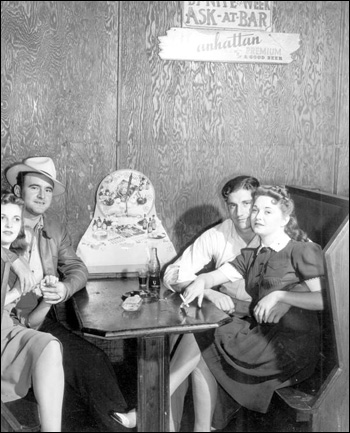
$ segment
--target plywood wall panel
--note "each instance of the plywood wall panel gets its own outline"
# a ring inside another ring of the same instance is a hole
[[[335,155],[336,161],[335,186],[334,193],[346,196],[349,196],[349,2],[341,2],[341,26],[342,32],[340,46],[340,57],[341,61],[340,68],[338,72],[338,83],[337,87],[339,104],[336,112],[337,118],[336,145],[337,146]]]
[[[57,32],[57,25],[58,21],[56,11],[51,9],[49,5],[37,5],[32,2],[2,2],[1,6],[2,18],[2,102],[1,118],[2,158],[1,164],[3,168],[26,157],[45,154],[53,156],[57,153],[57,142],[50,128],[56,128],[53,103],[55,96],[53,85],[55,78],[55,74],[59,73],[57,65],[59,55]],[[61,198],[55,201],[56,212],[65,215],[65,199]],[[65,182],[64,160],[57,160],[57,167],[60,179]]]
[[[177,247],[181,247],[193,233],[223,214],[218,185],[232,176],[245,173],[254,174],[264,182],[282,182],[319,188],[324,191],[348,192],[348,165],[342,157],[348,155],[348,88],[337,93],[348,76],[348,24],[344,2],[276,2],[273,17],[274,31],[300,33],[301,45],[290,65],[233,64],[204,62],[162,61],[159,56],[158,36],[163,36],[170,27],[181,26],[181,2],[122,2],[121,84],[118,80],[118,36],[119,2],[2,2],[2,156],[2,167],[31,154],[48,154],[57,160],[60,180],[69,184],[69,194],[58,202],[58,215],[69,222],[76,242],[88,223],[91,202],[93,207],[96,188],[105,174],[115,168],[133,168],[144,172],[155,184],[157,210]],[[179,238],[174,226],[193,208],[203,208],[203,216],[194,220]],[[121,88],[119,114],[117,113],[118,83]],[[117,131],[120,136],[120,146],[117,142]]]
[[[89,223],[88,206],[94,207],[95,194],[98,184],[106,174],[116,169],[116,135],[118,72],[118,2],[40,2],[1,2],[2,22],[2,108],[1,113],[2,169],[7,166],[28,156],[45,155],[52,157],[56,164],[59,179],[68,186],[67,194],[54,201],[53,211],[62,221],[67,221],[75,246]]]
[[[335,166],[334,151],[336,98],[335,93],[337,82],[333,72],[339,67],[340,2],[280,2],[276,2],[274,14],[274,31],[300,33],[301,47],[295,54],[295,60],[288,65],[235,64],[181,61],[164,61],[159,58],[157,37],[165,35],[168,29],[181,25],[181,11],[179,2],[124,2],[122,18],[123,33],[121,67],[122,81],[121,142],[120,165],[144,171],[154,182],[157,195],[157,210],[177,248],[181,248],[205,220],[207,224],[223,213],[217,186],[230,175],[254,174],[264,182],[306,185],[332,192]],[[203,219],[196,218],[180,233],[175,228],[192,209],[203,209]],[[212,205],[216,212],[208,211]]]
[[[340,146],[338,159],[339,163],[338,168],[339,166],[339,170],[337,173],[337,194],[342,195],[349,198],[349,158],[350,160],[349,153],[349,145],[344,144],[341,148]]]

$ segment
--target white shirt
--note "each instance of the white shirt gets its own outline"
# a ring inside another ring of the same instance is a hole
[[[197,276],[196,275],[202,268],[213,260],[216,270],[224,264],[235,259],[240,253],[242,248],[247,246],[246,242],[239,236],[231,219],[226,220],[204,232],[193,244],[188,247],[177,261],[167,267],[164,276],[164,281],[166,285],[170,285],[195,280]],[[242,280],[235,284],[229,283],[225,284],[220,290],[225,293],[242,300],[251,300],[250,296],[245,292],[244,281]],[[256,235],[248,246],[259,246],[259,241]]]
[[[36,283],[39,283],[44,277],[42,264],[39,249],[39,240],[37,235],[38,231],[43,227],[43,217],[41,216],[37,219],[33,220],[24,218],[24,222],[26,238],[29,247],[26,253],[26,258],[29,263],[30,268],[35,277]]]

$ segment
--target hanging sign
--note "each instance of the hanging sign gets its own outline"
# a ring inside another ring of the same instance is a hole
[[[292,62],[291,54],[299,48],[299,34],[278,33],[254,31],[201,30],[179,27],[168,30],[166,36],[159,37],[160,43],[160,50],[159,55],[164,60],[184,60],[199,61],[222,62],[257,63],[272,63],[283,64]]]
[[[183,27],[210,28],[253,30],[260,30],[267,31],[271,30],[272,15],[271,8],[272,1],[183,1]]]
[[[160,45],[159,56],[165,60],[180,60],[218,62],[259,63],[287,64],[293,61],[291,54],[300,47],[300,34],[280,33],[272,32],[272,10],[274,1],[183,1],[183,12],[182,27],[171,28],[165,36],[159,37]]]

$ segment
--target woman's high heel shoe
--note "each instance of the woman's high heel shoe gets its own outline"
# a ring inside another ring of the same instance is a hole
[[[112,410],[109,414],[112,419],[117,422],[123,426],[127,428],[135,428],[136,426],[136,410],[133,410],[127,413],[120,413],[113,411]]]

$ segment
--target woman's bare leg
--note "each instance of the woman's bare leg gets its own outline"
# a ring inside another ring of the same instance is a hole
[[[41,426],[41,431],[46,432],[61,432],[62,409],[64,386],[64,375],[62,361],[62,355],[60,343],[57,341],[51,341],[43,351],[37,362],[33,372],[33,389],[38,403]]]
[[[203,358],[202,357],[197,367],[192,374],[192,381],[193,397],[195,417],[194,432],[210,432],[214,410],[215,408],[217,397],[217,383],[215,378],[209,369]]]
[[[201,358],[201,353],[193,334],[184,334],[176,350],[170,363],[170,378],[169,382],[170,390],[170,398],[176,398],[176,392],[183,386],[187,378],[197,366]],[[172,408],[173,410],[174,405],[170,405],[170,432],[178,431],[178,428],[181,423],[181,419],[178,419],[181,412],[173,413]]]
[[[178,432],[180,431],[182,417],[183,413],[185,397],[187,392],[189,383],[189,379],[188,378],[175,390],[170,399],[172,419],[174,423],[172,427],[171,431]],[[170,353],[173,353],[174,348],[178,341],[180,342],[183,335],[171,334],[169,339],[170,347]]]
[[[197,343],[193,334],[189,333],[190,334],[184,334],[181,341],[178,346],[170,363],[170,397],[179,386],[192,372],[197,366],[201,357],[201,353]]]
[[[170,397],[172,397],[174,393],[198,365],[201,358],[201,352],[193,334],[189,333],[190,334],[184,334],[176,350],[170,363],[170,378],[169,383],[170,393]],[[134,426],[136,422],[136,416],[135,409],[121,416],[127,420],[123,421],[123,426]],[[170,404],[170,432],[176,432],[175,425],[179,425],[182,420],[176,420],[174,421]]]

